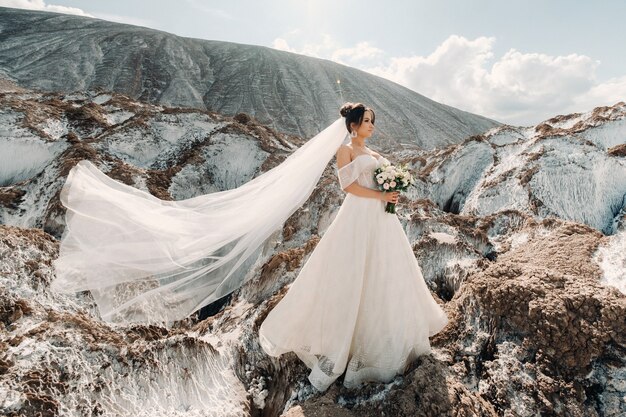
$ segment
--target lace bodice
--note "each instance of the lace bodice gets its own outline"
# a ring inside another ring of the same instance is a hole
[[[360,185],[372,189],[377,189],[373,176],[374,170],[380,166],[384,162],[390,163],[385,157],[376,158],[375,156],[368,154],[361,154],[349,163],[338,169],[337,173],[341,188],[344,189],[355,181]]]

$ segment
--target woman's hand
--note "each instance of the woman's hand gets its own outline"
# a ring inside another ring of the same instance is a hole
[[[392,203],[397,203],[399,196],[400,193],[397,191],[394,191],[390,192],[381,192],[382,195],[381,198],[384,201]]]

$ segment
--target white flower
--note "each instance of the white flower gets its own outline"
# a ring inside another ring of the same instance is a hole
[[[377,180],[378,184],[383,184],[384,180],[385,179],[380,178]]]
[[[396,182],[394,181],[393,180],[390,184],[390,185],[392,188],[396,186]]]
[[[389,189],[389,184],[387,183],[386,182],[383,186],[383,187],[385,190]]]

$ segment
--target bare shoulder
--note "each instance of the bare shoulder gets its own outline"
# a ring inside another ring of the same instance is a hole
[[[337,151],[336,154],[337,164],[338,168],[340,168],[345,165],[349,163],[352,159],[351,156],[352,152],[351,148],[346,145],[341,145]]]
[[[336,155],[339,159],[340,156],[347,156],[349,161],[351,159],[352,151],[351,147],[347,146],[349,145],[342,144],[338,149],[336,153]]]
[[[381,154],[370,149],[370,151],[373,153],[371,154],[377,158],[384,157]]]

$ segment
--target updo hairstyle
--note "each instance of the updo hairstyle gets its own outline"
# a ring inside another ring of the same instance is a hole
[[[372,114],[372,123],[375,124],[375,115],[374,110],[370,108],[361,103],[355,103],[347,102],[340,108],[340,112],[341,116],[345,117],[345,121],[346,127],[349,133],[351,133],[351,129],[350,127],[351,123],[355,123],[357,125],[357,129],[361,125],[364,115],[365,111],[370,111]]]

